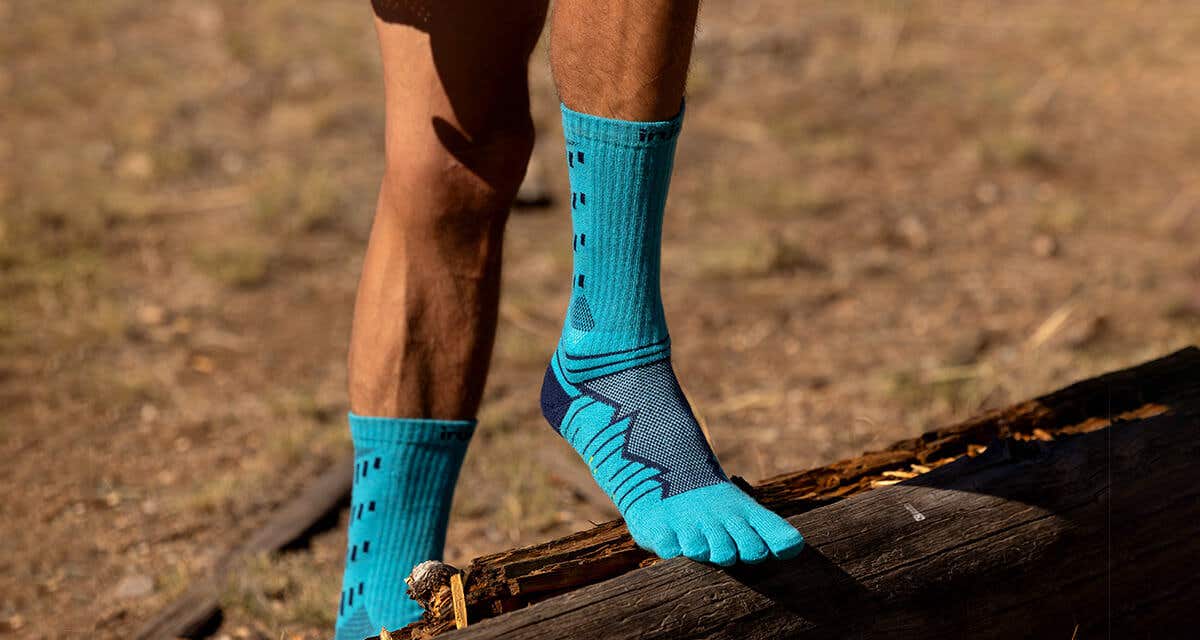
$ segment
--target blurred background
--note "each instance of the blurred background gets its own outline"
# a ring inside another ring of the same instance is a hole
[[[957,419],[1200,341],[1200,6],[1187,0],[891,1],[708,0],[703,9],[666,229],[665,296],[679,373],[705,419],[725,468],[752,481],[849,457]],[[383,164],[382,90],[369,2],[345,0],[0,1],[0,467],[0,634],[27,639],[94,630],[90,638],[123,638],[264,522],[269,512],[348,451],[344,364],[353,295]],[[447,560],[462,565],[477,555],[556,537],[613,517],[570,450],[542,423],[536,397],[570,291],[570,231],[557,105],[542,46],[530,69],[539,139],[532,185],[556,197],[549,208],[517,211],[509,225],[501,322],[489,389],[455,503]],[[345,528],[321,533],[307,549],[245,561],[222,588],[222,638],[326,638],[333,625]]]

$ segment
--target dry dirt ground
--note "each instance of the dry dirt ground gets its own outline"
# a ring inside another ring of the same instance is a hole
[[[703,413],[726,468],[750,479],[830,462],[975,412],[1200,341],[1200,8],[1190,0],[1009,2],[710,0],[704,8],[666,233],[665,295],[681,376]],[[0,4],[0,403],[0,634],[33,639],[95,629],[94,638],[122,638],[264,520],[269,511],[347,450],[343,364],[353,292],[382,165],[381,87],[367,1],[73,0]],[[584,469],[541,422],[535,397],[569,292],[570,223],[561,198],[548,209],[516,213],[509,227],[502,317],[491,384],[457,498],[448,552],[451,561],[565,534],[612,515],[586,494]],[[345,534],[338,528],[316,538],[309,549],[247,562],[224,589],[226,638],[327,638],[335,608]],[[567,192],[554,95],[541,49],[532,70],[544,176],[556,195]]]

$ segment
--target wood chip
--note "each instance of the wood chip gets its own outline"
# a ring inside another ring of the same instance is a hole
[[[912,464],[910,466],[913,472],[920,474],[928,473],[931,469],[930,467],[925,465],[919,464]]]
[[[1053,436],[1046,431],[1040,428],[1035,428],[1032,432],[1032,436],[1038,440],[1043,441],[1051,441],[1054,439]]]
[[[899,470],[888,470],[881,473],[886,476],[894,478],[907,479],[916,477],[917,473]]]
[[[382,627],[379,636],[379,640],[393,640],[392,636],[386,628]]]
[[[192,369],[197,372],[205,374],[210,374],[214,372],[216,368],[214,360],[208,356],[202,355],[194,355],[191,359],[190,364]]]
[[[1073,312],[1073,307],[1068,303],[1055,310],[1033,333],[1027,340],[1027,347],[1035,349],[1041,346],[1063,327],[1067,320]]]
[[[902,481],[898,479],[894,479],[892,480],[876,480],[871,482],[871,487],[877,487],[888,486],[897,484]]]
[[[468,623],[466,606],[462,576],[459,572],[451,576],[450,582],[451,592],[453,600],[453,607],[456,629],[462,629],[467,627]]]

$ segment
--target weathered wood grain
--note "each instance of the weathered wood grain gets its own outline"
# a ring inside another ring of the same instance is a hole
[[[662,562],[448,634],[448,638],[573,639],[672,638],[962,638],[1181,637],[1200,622],[1200,441],[1200,405],[1193,403],[1147,419],[1118,423],[1108,428],[1046,442],[1004,441],[977,458],[968,457],[901,484],[883,487],[789,518],[806,536],[809,547],[795,560],[724,570],[678,558]]]
[[[1159,359],[1077,383],[1062,390],[1003,409],[986,413],[965,422],[893,444],[888,448],[812,470],[781,475],[748,490],[762,503],[786,516],[801,514],[870,490],[896,472],[922,472],[970,455],[999,438],[1031,440],[1091,432],[1108,426],[1114,420],[1143,419],[1200,403],[1200,349],[1190,347]],[[634,545],[620,521],[614,521],[554,541],[477,558],[466,570],[467,602],[472,621],[481,620],[620,575],[658,561]],[[435,598],[424,620],[409,626],[401,637],[431,637],[454,629],[451,603],[447,592]]]

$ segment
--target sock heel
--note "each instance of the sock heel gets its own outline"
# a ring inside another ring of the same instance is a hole
[[[561,424],[570,406],[572,399],[558,381],[557,377],[553,370],[553,365],[548,365],[545,374],[541,390],[540,401],[543,416],[554,430],[561,435]]]

